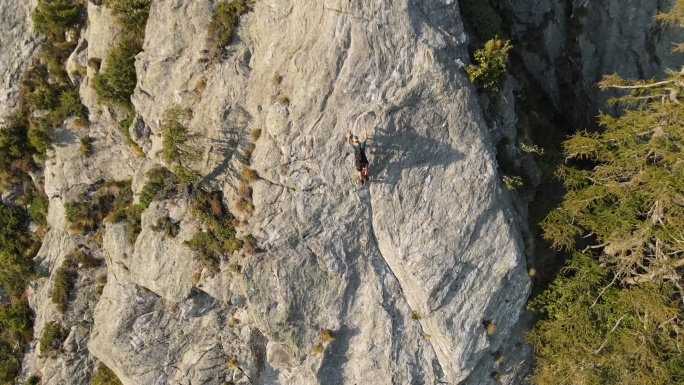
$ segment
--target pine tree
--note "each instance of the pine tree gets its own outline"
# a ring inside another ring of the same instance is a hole
[[[611,89],[623,94],[608,101],[625,109],[617,118],[603,113],[599,116],[600,132],[578,132],[563,144],[567,161],[557,172],[567,191],[561,205],[549,214],[542,224],[546,236],[556,247],[574,251],[572,259],[552,285],[531,303],[531,307],[540,312],[542,319],[527,336],[537,352],[537,362],[532,380],[539,384],[657,384],[684,383],[684,255],[684,109],[679,99],[684,87],[684,68],[681,72],[667,71],[663,80],[632,80],[613,75],[605,76],[598,86],[603,90]],[[678,0],[672,12],[658,16],[660,20],[684,26],[684,0]]]

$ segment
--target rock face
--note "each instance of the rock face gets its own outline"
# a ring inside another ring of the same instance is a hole
[[[143,215],[143,230],[132,248],[126,245],[125,229],[108,225],[103,246],[111,274],[96,310],[89,350],[116,372],[125,384],[222,383],[229,380],[259,384],[448,383],[488,383],[492,372],[500,372],[503,382],[513,383],[523,375],[515,365],[530,352],[514,348],[511,336],[526,300],[529,286],[516,216],[496,170],[492,147],[473,87],[453,60],[467,61],[457,5],[437,1],[361,4],[335,0],[318,3],[283,1],[258,2],[241,20],[238,35],[227,59],[216,64],[206,60],[206,30],[214,4],[208,0],[182,4],[172,1],[155,1],[150,12],[143,51],[137,57],[138,86],[132,100],[146,127],[136,139],[151,160],[158,162],[164,113],[175,105],[192,109],[189,128],[202,136],[203,159],[192,166],[209,177],[208,184],[221,188],[232,206],[241,165],[239,152],[255,127],[263,130],[250,160],[260,179],[253,183],[254,216],[239,231],[255,235],[262,252],[245,258],[231,257],[216,275],[203,271],[194,286],[190,275],[200,267],[182,241],[192,234],[192,219],[182,202],[154,204]],[[353,166],[343,141],[347,129],[361,135],[368,129],[373,179],[366,188],[356,189]],[[188,233],[171,240],[149,228],[163,210],[173,211]],[[334,340],[319,335],[322,330],[331,330]],[[242,266],[240,272],[230,271],[229,262]],[[494,364],[496,353],[507,358]]]
[[[78,130],[68,122],[57,132],[43,172],[50,202],[48,234],[35,262],[43,277],[32,283],[28,299],[36,314],[36,340],[47,322],[59,321],[69,328],[61,357],[43,356],[35,342],[27,352],[22,377],[41,371],[44,384],[86,384],[98,360],[110,367],[125,384],[456,384],[523,383],[531,350],[523,343],[524,307],[530,288],[521,233],[525,227],[497,170],[494,147],[503,137],[514,143],[516,120],[511,81],[506,86],[497,127],[487,128],[475,90],[458,64],[468,60],[457,2],[437,0],[382,2],[263,0],[241,18],[235,41],[221,58],[210,57],[206,33],[216,1],[153,1],[143,49],[136,59],[138,82],[132,100],[138,113],[129,133],[144,154],[135,155],[117,126],[123,111],[99,105],[91,87],[93,68],[79,81],[82,100],[90,112],[90,127]],[[526,42],[523,59],[559,109],[567,109],[577,123],[586,119],[598,98],[591,87],[601,73],[615,72],[647,76],[671,64],[665,40],[647,30],[658,5],[609,2],[581,5],[511,1],[518,39]],[[65,218],[64,204],[92,191],[104,181],[132,179],[134,191],[141,191],[148,169],[163,163],[161,126],[168,111],[179,106],[193,112],[187,123],[202,156],[189,165],[206,178],[197,188],[221,191],[228,208],[237,215],[239,237],[255,236],[258,253],[226,255],[217,272],[205,269],[185,242],[204,229],[191,209],[190,190],[151,204],[142,214],[140,235],[131,240],[125,223],[103,223],[102,238],[74,234]],[[122,34],[107,8],[88,1],[89,25],[67,65],[87,67],[89,58],[106,59],[108,46]],[[69,254],[85,247],[103,265],[81,270],[66,313],[58,313],[49,299],[55,273]],[[8,71],[3,108],[11,109],[14,78],[35,47],[35,37],[5,25],[0,27],[1,39],[28,50],[22,59],[0,56]],[[361,136],[368,130],[372,181],[364,188],[357,187],[353,160],[343,140],[347,130]],[[240,173],[246,162],[260,176],[252,184],[253,214],[242,214],[238,208]],[[29,5],[2,2],[2,16],[24,21]],[[179,226],[172,237],[155,226],[164,217]],[[80,137],[89,136],[94,151],[89,158],[79,153]],[[650,57],[634,56],[634,67],[617,57],[627,51],[649,52]],[[613,44],[588,33],[595,31],[615,39]],[[254,128],[262,131],[257,140],[251,138]],[[626,38],[613,30],[634,32]]]
[[[612,93],[599,91],[595,85],[603,75],[616,73],[624,77],[635,79],[644,79],[661,77],[667,68],[679,71],[684,56],[680,53],[672,53],[673,43],[684,41],[684,33],[681,28],[665,27],[653,19],[659,12],[667,12],[675,4],[673,0],[650,2],[646,3],[634,0],[624,1],[584,2],[567,0],[558,2],[542,0],[538,1],[508,1],[514,21],[513,35],[518,42],[526,66],[549,96],[556,109],[565,113],[571,121],[573,127],[583,128],[595,125],[595,117]]]
[[[0,40],[2,44],[0,51],[0,78],[2,82],[0,89],[0,117],[6,116],[16,108],[19,80],[30,59],[36,52],[41,40],[38,35],[32,28],[30,13],[39,1],[30,0],[21,2],[1,2],[0,7]]]

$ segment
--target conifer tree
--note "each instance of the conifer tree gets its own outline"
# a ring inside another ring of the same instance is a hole
[[[601,132],[578,132],[563,144],[567,161],[556,173],[563,181],[567,191],[561,205],[549,214],[542,224],[546,236],[556,247],[575,251],[568,265],[550,287],[530,304],[543,318],[527,336],[537,352],[537,362],[532,380],[539,384],[657,384],[684,383],[684,156],[684,108],[680,99],[684,88],[684,70],[667,71],[663,80],[632,80],[613,75],[605,76],[599,84],[600,89],[613,89],[621,94],[608,102],[625,108],[617,118],[603,113],[599,117]],[[659,15],[658,19],[684,26],[684,0],[678,0],[671,13]]]

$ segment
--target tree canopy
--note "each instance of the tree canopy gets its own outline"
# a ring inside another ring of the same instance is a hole
[[[570,262],[548,289],[530,303],[543,317],[527,336],[537,352],[537,363],[532,380],[539,384],[592,384],[596,383],[659,384],[684,382],[684,280],[682,276],[684,264],[684,109],[679,99],[684,88],[684,70],[666,72],[662,80],[632,80],[613,75],[605,76],[599,84],[600,89],[615,89],[621,94],[608,102],[625,108],[618,117],[600,113],[599,122],[602,129],[598,132],[578,132],[568,139],[563,146],[567,161],[556,171],[567,191],[561,205],[550,213],[542,224],[545,236],[557,247],[574,252]],[[673,11],[657,18],[683,25],[684,1],[679,0]]]

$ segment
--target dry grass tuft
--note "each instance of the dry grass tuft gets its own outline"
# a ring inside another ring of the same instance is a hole
[[[324,349],[323,345],[319,343],[320,344],[315,345],[312,350],[312,355],[317,355],[322,353]]]
[[[229,369],[236,370],[240,368],[238,362],[237,363],[237,358],[234,354],[226,363],[226,365]]]
[[[259,178],[257,172],[247,167],[243,167],[241,171],[240,172],[240,180],[246,183],[250,183],[255,181]]]
[[[485,327],[485,330],[488,335],[492,335],[496,330],[496,325],[494,321],[492,320],[485,320],[483,323]]]
[[[324,343],[327,343],[331,342],[335,339],[334,335],[332,331],[328,329],[323,329],[319,332],[319,336],[320,340]]]

